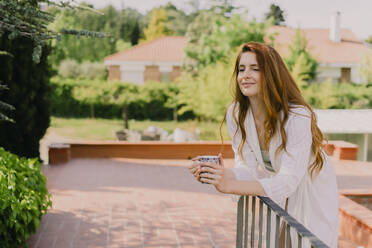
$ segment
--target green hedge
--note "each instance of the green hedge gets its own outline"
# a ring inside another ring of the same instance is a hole
[[[91,117],[94,112],[94,117],[105,118],[122,118],[122,103],[126,102],[128,106],[128,119],[172,120],[175,104],[178,110],[188,110],[177,118],[180,120],[191,119],[195,117],[204,117],[214,119],[220,119],[230,101],[228,89],[229,82],[214,70],[197,80],[191,78],[180,84],[171,83],[151,82],[141,85],[135,85],[127,83],[106,81],[104,80],[70,79],[52,78],[51,114],[58,117],[67,117],[82,118]],[[302,90],[305,98],[310,105],[317,109],[365,109],[372,108],[372,85],[364,84],[320,82],[304,86]],[[223,71],[220,67],[218,71]],[[216,82],[220,80],[220,85]],[[223,88],[225,84],[227,89]]]
[[[26,246],[26,242],[30,235],[34,234],[39,227],[42,215],[46,214],[47,210],[51,205],[50,195],[47,190],[46,185],[46,179],[41,172],[41,166],[37,159],[32,159],[20,158],[13,154],[6,151],[0,147],[0,246],[1,248]]]
[[[59,117],[66,117],[83,118],[92,117],[92,109],[93,107],[94,117],[103,118],[122,118],[122,106],[117,103],[113,103],[106,99],[105,91],[113,87],[117,87],[118,82],[113,82],[102,80],[76,79],[64,79],[56,77],[51,80],[52,89],[51,104],[51,115]],[[170,83],[152,82],[144,85],[131,85],[138,93],[128,107],[128,118],[140,120],[148,119],[153,120],[172,120],[173,116],[173,109],[169,107],[166,103],[174,94],[178,89],[176,85]],[[193,113],[189,111],[179,116],[180,120],[190,119],[194,117]],[[85,92],[89,91],[89,93],[82,97],[74,93],[78,88],[84,89],[79,92]],[[128,83],[120,83],[123,84],[130,84]]]
[[[372,108],[372,84],[339,83],[325,82],[320,83],[314,83],[308,86],[304,86],[303,93],[306,100],[313,108],[320,109],[368,109]]]

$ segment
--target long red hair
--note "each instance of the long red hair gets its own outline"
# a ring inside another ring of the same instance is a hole
[[[262,101],[262,107],[266,113],[264,125],[264,142],[266,151],[272,138],[277,132],[281,133],[282,143],[277,149],[276,154],[282,150],[286,151],[287,137],[284,127],[289,117],[290,105],[300,105],[305,107],[310,111],[311,115],[312,151],[315,157],[314,162],[307,168],[312,179],[314,173],[318,174],[323,167],[324,159],[321,149],[323,142],[325,138],[318,127],[315,114],[310,105],[306,103],[298,87],[282,59],[275,49],[268,45],[255,42],[249,42],[243,45],[236,59],[232,80],[235,86],[234,95],[233,113],[235,114],[238,107],[238,118],[233,114],[233,118],[238,127],[235,133],[240,129],[242,137],[238,148],[239,154],[242,158],[242,151],[246,138],[246,131],[244,125],[245,118],[250,105],[248,97],[243,95],[238,85],[237,78],[239,70],[239,64],[242,53],[247,52],[255,53],[260,73],[260,81],[259,96]],[[280,115],[281,111],[283,115]]]

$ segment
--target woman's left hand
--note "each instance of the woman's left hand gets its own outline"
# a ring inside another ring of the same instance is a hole
[[[223,159],[221,154],[219,154],[219,165],[218,165],[214,163],[210,163],[200,164],[202,165],[206,165],[201,167],[200,181],[214,185],[219,192],[224,193],[228,193],[228,186],[229,182],[228,178],[224,164]]]

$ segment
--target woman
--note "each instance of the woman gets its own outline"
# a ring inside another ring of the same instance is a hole
[[[332,164],[322,148],[323,136],[316,123],[315,113],[305,101],[279,54],[272,47],[260,43],[250,42],[243,45],[237,57],[233,77],[236,84],[234,100],[227,110],[225,117],[235,156],[235,165],[233,169],[223,168],[223,160],[220,154],[220,166],[214,164],[194,163],[189,167],[190,171],[200,182],[212,184],[222,193],[241,195],[255,195],[269,197],[288,211],[287,212],[324,242],[331,247],[337,247],[338,231],[338,211],[336,178]],[[292,247],[297,247],[297,238],[292,238]]]

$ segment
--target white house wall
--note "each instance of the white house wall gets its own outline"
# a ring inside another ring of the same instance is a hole
[[[340,79],[341,73],[341,71],[339,67],[335,67],[325,66],[319,65],[317,72],[317,80],[319,80],[321,82],[326,80],[330,78],[334,81],[337,81],[339,77]]]
[[[139,61],[112,61],[109,60],[105,61],[105,66],[116,65],[120,66],[121,76],[121,81],[128,82],[132,82],[138,84],[143,84],[144,82],[144,75],[145,67],[148,66],[159,66],[159,71],[164,73],[168,72],[171,73],[173,69],[173,66],[181,66],[181,63],[176,61],[166,62]]]
[[[351,81],[356,83],[360,83],[361,81],[358,71],[358,66],[355,64],[344,64],[338,63],[340,64],[319,64],[317,71],[317,80],[321,82],[322,82],[330,78],[335,82],[339,82],[338,81],[341,76],[341,68],[351,68]]]
[[[125,82],[129,82],[139,84],[143,84],[144,80],[144,71],[136,71],[124,70],[120,70],[121,72],[121,81]]]

